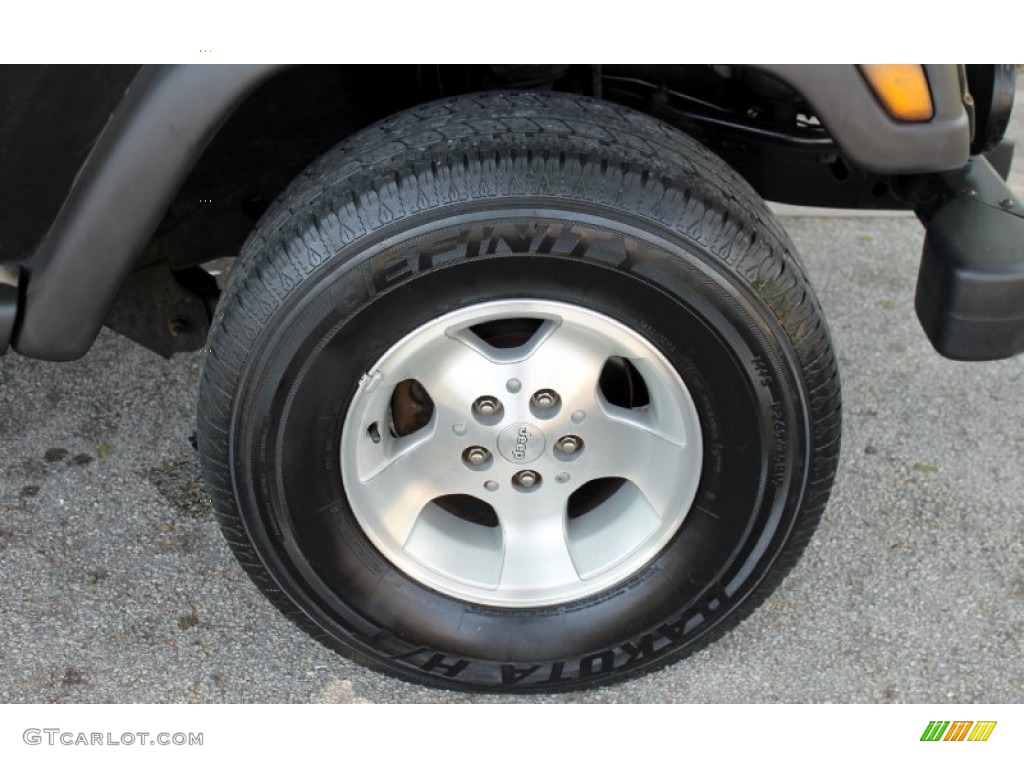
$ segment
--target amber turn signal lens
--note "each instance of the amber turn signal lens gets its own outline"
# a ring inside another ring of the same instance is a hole
[[[934,111],[927,79],[922,64],[862,64],[860,67],[878,99],[893,118],[905,121],[920,122],[929,120],[933,117]]]

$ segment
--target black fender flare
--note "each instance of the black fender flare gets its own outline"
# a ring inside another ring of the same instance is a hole
[[[119,290],[193,165],[227,118],[252,90],[280,69],[282,65],[148,65],[141,68],[86,159],[57,218],[25,269],[21,312],[12,338],[13,349],[26,356],[58,361],[74,360],[85,354],[94,341]]]

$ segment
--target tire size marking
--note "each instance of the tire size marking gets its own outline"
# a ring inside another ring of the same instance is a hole
[[[772,382],[772,374],[767,362],[765,359],[759,356],[755,356],[751,361],[751,364],[757,372],[759,383],[766,389],[770,390]]]
[[[772,385],[774,378],[767,361],[758,355],[751,360],[751,364],[756,370],[759,383],[772,395],[771,407],[772,415],[772,438],[774,445],[774,456],[769,474],[769,479],[773,487],[778,487],[784,483],[788,474],[786,467],[787,442],[786,438],[788,431],[784,406],[773,396]]]
[[[773,434],[775,446],[775,455],[772,466],[771,479],[773,486],[778,487],[784,483],[788,475],[786,457],[786,440],[787,428],[784,410],[782,404],[773,400],[772,404],[773,428]]]

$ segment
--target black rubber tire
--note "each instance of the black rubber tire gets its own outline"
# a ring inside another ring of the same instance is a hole
[[[201,377],[198,433],[204,477],[225,537],[253,580],[283,613],[324,644],[377,670],[419,683],[486,691],[562,690],[617,681],[680,659],[717,638],[751,612],[791,570],[819,522],[833,482],[840,442],[840,385],[827,326],[787,236],[754,191],[718,158],[689,137],[644,115],[605,103],[558,93],[493,93],[456,98],[401,113],[348,139],[311,166],[269,210],[246,244],[216,314]],[[427,589],[391,566],[362,533],[347,504],[337,457],[342,421],[361,374],[393,343],[420,324],[448,310],[503,296],[548,298],[577,303],[608,314],[651,340],[683,376],[697,404],[704,438],[704,467],[696,500],[677,535],[646,567],[602,593],[565,605],[534,609],[504,609],[466,603]]]

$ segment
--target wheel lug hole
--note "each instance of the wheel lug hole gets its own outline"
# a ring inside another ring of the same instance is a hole
[[[531,470],[522,470],[514,475],[512,479],[512,484],[517,490],[527,492],[535,490],[542,484],[542,477],[538,472]]]
[[[497,412],[500,407],[500,403],[496,398],[489,396],[481,396],[474,403],[474,410],[478,413],[485,415],[491,415]]]
[[[534,393],[530,401],[530,408],[532,413],[538,418],[547,419],[551,418],[557,414],[561,406],[561,399],[559,395],[555,390],[549,389],[541,389]]]
[[[549,408],[555,405],[559,398],[558,394],[554,391],[549,389],[543,389],[536,392],[533,396],[533,400],[534,404],[541,408]]]
[[[463,462],[470,468],[475,470],[488,469],[493,462],[493,458],[491,453],[486,448],[479,446],[471,446],[463,451],[462,456]]]
[[[494,396],[487,395],[479,397],[473,404],[472,409],[473,413],[477,420],[484,424],[491,425],[499,423],[503,415],[503,406],[500,400]]]
[[[567,435],[558,439],[555,444],[555,451],[558,456],[563,459],[572,459],[577,457],[583,449],[584,445],[582,438],[576,435]]]

